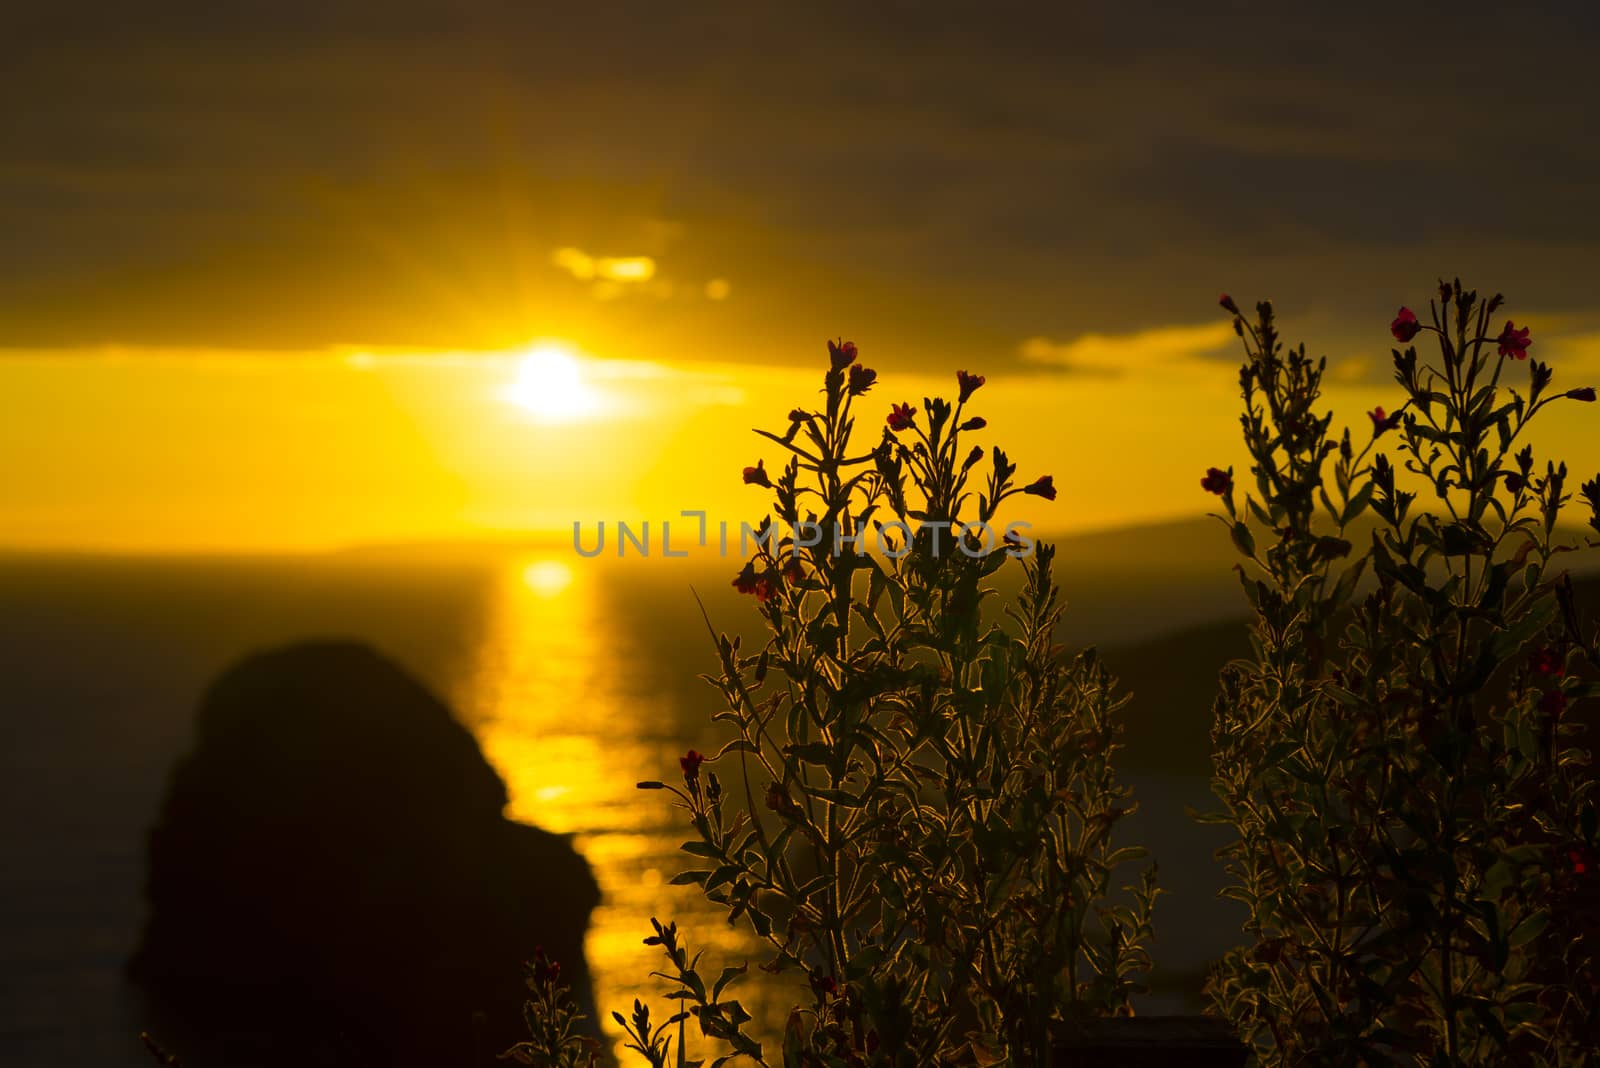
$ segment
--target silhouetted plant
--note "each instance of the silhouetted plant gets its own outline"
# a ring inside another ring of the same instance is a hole
[[[543,1068],[595,1068],[600,1063],[598,1042],[580,1027],[584,1019],[572,998],[570,988],[561,978],[560,962],[548,960],[542,947],[536,950],[534,959],[525,966],[525,981],[530,994],[524,1008],[524,1017],[530,1033],[530,1040],[517,1044],[503,1054],[504,1058]]]
[[[1571,548],[1556,525],[1568,497],[1564,463],[1536,472],[1531,446],[1512,453],[1530,420],[1555,400],[1593,401],[1592,388],[1551,392],[1552,370],[1532,360],[1525,394],[1501,378],[1529,353],[1529,330],[1489,325],[1503,298],[1482,301],[1458,283],[1442,283],[1428,324],[1403,307],[1393,323],[1395,376],[1407,398],[1398,412],[1371,411],[1371,437],[1359,450],[1317,410],[1325,361],[1282,346],[1270,303],[1250,321],[1224,296],[1247,356],[1240,376],[1253,488],[1240,506],[1230,470],[1208,470],[1202,486],[1221,497],[1232,540],[1249,562],[1240,577],[1255,614],[1252,658],[1224,669],[1213,729],[1216,794],[1240,839],[1221,853],[1236,884],[1224,893],[1248,906],[1250,946],[1229,954],[1208,980],[1209,997],[1265,1062],[1277,1064],[1575,1064],[1599,1047],[1594,782],[1587,752],[1575,745],[1569,703],[1597,691],[1568,672],[1581,659],[1600,667],[1595,635],[1581,633],[1567,577],[1552,564]],[[1352,560],[1348,526],[1369,510],[1377,517],[1368,550]],[[1583,486],[1594,529],[1600,532],[1600,478]],[[1438,343],[1437,363],[1408,343],[1423,333]],[[1393,440],[1398,465],[1374,447]],[[1369,563],[1376,582],[1359,583]]]
[[[851,343],[831,343],[822,411],[795,409],[783,434],[760,432],[790,455],[780,472],[746,467],[744,482],[771,490],[785,534],[768,517],[755,553],[733,582],[755,598],[769,634],[763,649],[747,654],[736,637],[716,636],[721,671],[705,678],[719,690],[733,739],[713,758],[691,750],[680,759],[681,785],[639,784],[672,792],[694,832],[683,848],[696,862],[672,881],[697,885],[767,945],[766,972],[795,975],[798,1000],[777,1051],[766,1049],[746,1030],[750,1015],[729,994],[745,968],[726,968],[710,983],[671,925],[652,922],[681,1011],[655,1025],[638,1003],[632,1020],[613,1014],[650,1065],[684,1064],[686,1022],[734,1057],[785,1065],[1043,1064],[1056,1025],[1074,1018],[1124,1013],[1145,969],[1156,880],[1153,865],[1130,888],[1114,886],[1114,871],[1143,851],[1113,846],[1113,827],[1134,809],[1111,766],[1120,738],[1114,682],[1091,649],[1066,659],[1052,637],[1062,610],[1052,576],[1053,548],[991,527],[1002,503],[1017,493],[1055,499],[1049,476],[1020,487],[1005,452],[961,443],[986,422],[964,412],[984,378],[960,372],[957,399],[894,404],[873,447],[853,447],[856,401],[877,383]],[[1025,588],[999,621],[984,612],[988,579],[1020,557]]]

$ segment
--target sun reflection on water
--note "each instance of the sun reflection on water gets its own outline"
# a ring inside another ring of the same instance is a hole
[[[671,697],[636,681],[628,666],[650,652],[627,626],[622,603],[611,604],[603,571],[551,556],[529,556],[511,561],[496,577],[476,667],[458,701],[485,754],[508,785],[510,818],[570,835],[594,872],[603,894],[585,942],[600,1019],[619,1053],[621,1032],[609,1018],[611,1009],[627,1010],[637,996],[651,1002],[655,989],[646,974],[660,964],[642,943],[652,916],[676,919],[697,946],[740,962],[752,952],[752,935],[729,928],[721,912],[689,888],[666,885],[686,857],[678,848],[687,829],[662,793],[640,794],[636,782],[665,776],[684,746],[682,711]],[[762,991],[743,991],[750,1010],[762,1009]]]

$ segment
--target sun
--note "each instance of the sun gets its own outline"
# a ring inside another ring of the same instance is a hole
[[[517,379],[503,391],[505,399],[530,413],[540,422],[567,422],[587,418],[599,409],[599,396],[585,380],[583,363],[570,347],[560,343],[540,343],[531,347],[518,363]]]

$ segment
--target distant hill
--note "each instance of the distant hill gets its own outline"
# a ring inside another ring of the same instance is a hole
[[[1145,641],[1102,648],[1102,657],[1133,697],[1125,711],[1128,745],[1126,754],[1128,766],[1186,776],[1209,777],[1211,706],[1217,690],[1217,677],[1226,662],[1249,655],[1248,621],[1242,613],[1237,618],[1189,627]],[[1600,610],[1600,576],[1590,574],[1575,579],[1578,604],[1592,627]]]

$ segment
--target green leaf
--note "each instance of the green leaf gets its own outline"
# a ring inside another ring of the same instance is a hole
[[[1373,484],[1369,481],[1362,484],[1348,502],[1340,519],[1341,526],[1348,524],[1360,516],[1370,504],[1374,489]]]
[[[875,611],[879,600],[891,581],[875,560],[870,563],[871,572],[868,595],[866,604],[868,611]]]
[[[1513,948],[1521,947],[1536,938],[1547,926],[1550,918],[1548,910],[1540,909],[1527,916],[1510,931],[1508,937],[1508,943]]]
[[[1247,558],[1254,558],[1255,552],[1255,542],[1252,534],[1247,524],[1241,520],[1234,522],[1231,528],[1231,535],[1234,546]]]
[[[1490,643],[1490,652],[1496,661],[1503,661],[1535,635],[1543,631],[1555,618],[1559,606],[1550,598],[1543,598],[1516,624],[1495,634]]]
[[[827,767],[831,761],[833,756],[832,749],[826,744],[819,741],[785,747],[786,753],[802,763],[807,763]]]
[[[716,869],[704,883],[704,889],[709,892],[724,884],[732,881],[739,873],[738,867],[734,865],[723,865]]]
[[[735,967],[726,967],[717,981],[713,984],[712,1000],[716,1000],[720,995],[723,989],[734,979],[746,973],[748,964]]]

